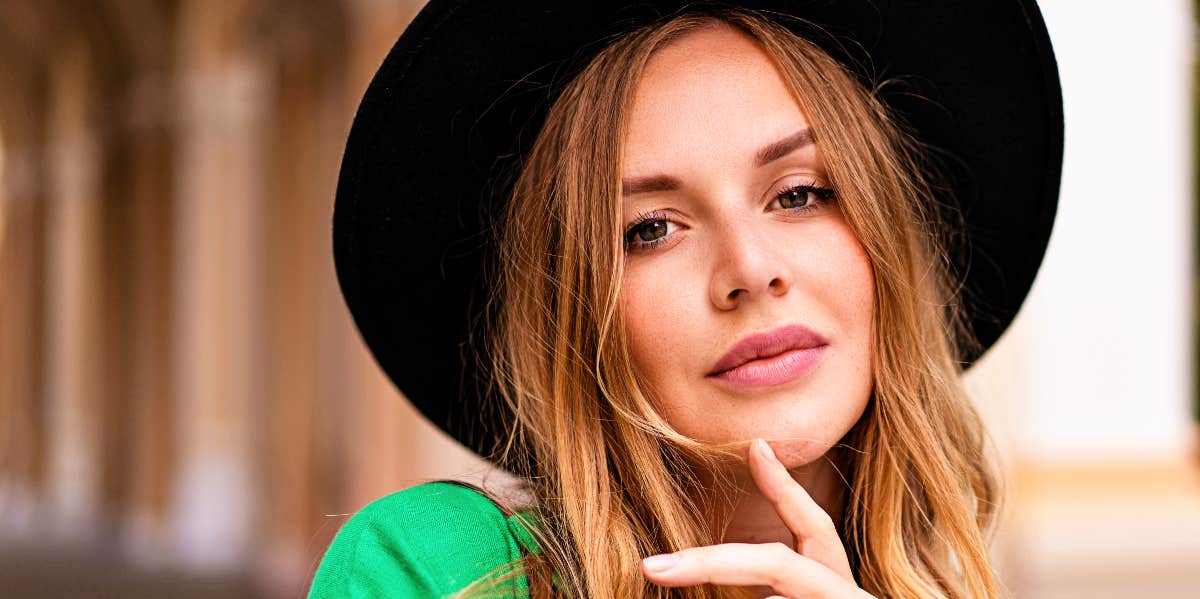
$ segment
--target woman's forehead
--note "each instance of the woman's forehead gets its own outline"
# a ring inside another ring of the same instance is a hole
[[[716,163],[734,160],[750,169],[766,145],[781,142],[810,128],[804,113],[775,64],[755,42],[744,34],[725,28],[714,28],[690,33],[656,52],[650,59],[636,88],[630,115],[628,135],[623,148],[623,177],[644,177],[676,167],[712,167]]]

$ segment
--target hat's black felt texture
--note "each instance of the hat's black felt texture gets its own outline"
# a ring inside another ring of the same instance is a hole
[[[333,223],[333,248],[339,284],[363,339],[386,374],[429,419],[475,451],[487,455],[510,414],[481,398],[481,377],[469,345],[480,340],[480,309],[487,296],[481,268],[490,257],[488,228],[494,226],[522,155],[529,149],[555,96],[611,35],[679,11],[684,1],[432,0],[421,10],[391,49],[365,93],[349,134],[339,177]],[[884,87],[882,98],[924,143],[940,149],[939,156],[966,221],[966,230],[954,232],[956,267],[965,280],[964,302],[976,336],[986,351],[1012,321],[1033,283],[1049,238],[1057,204],[1063,145],[1062,99],[1056,63],[1041,14],[1032,0],[806,0],[742,2],[736,5],[793,15],[821,25],[819,33],[783,18],[780,22],[819,44],[870,84],[898,77],[904,84]],[[979,358],[978,352],[959,357],[967,366]]]

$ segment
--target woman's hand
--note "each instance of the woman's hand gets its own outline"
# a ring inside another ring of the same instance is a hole
[[[672,587],[705,584],[744,586],[769,586],[775,594],[772,599],[820,598],[825,599],[867,599],[872,597],[855,583],[844,548],[831,518],[791,476],[765,441],[757,438],[750,446],[749,468],[755,481],[795,537],[795,549],[779,542],[759,544],[729,543],[684,549],[675,553],[649,557],[642,561],[642,572],[655,584]]]

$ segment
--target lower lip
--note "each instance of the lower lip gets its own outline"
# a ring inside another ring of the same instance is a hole
[[[732,369],[709,377],[737,387],[760,387],[780,385],[798,378],[811,370],[823,357],[828,346],[823,345],[813,348],[792,350],[767,358],[756,359]]]

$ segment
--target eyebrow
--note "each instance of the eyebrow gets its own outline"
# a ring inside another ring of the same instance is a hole
[[[756,152],[754,160],[754,167],[762,167],[795,151],[812,144],[814,140],[811,128],[806,127],[784,138],[766,145]],[[629,196],[641,193],[678,190],[682,186],[682,182],[676,177],[668,175],[654,175],[643,177],[622,179],[622,196]]]

